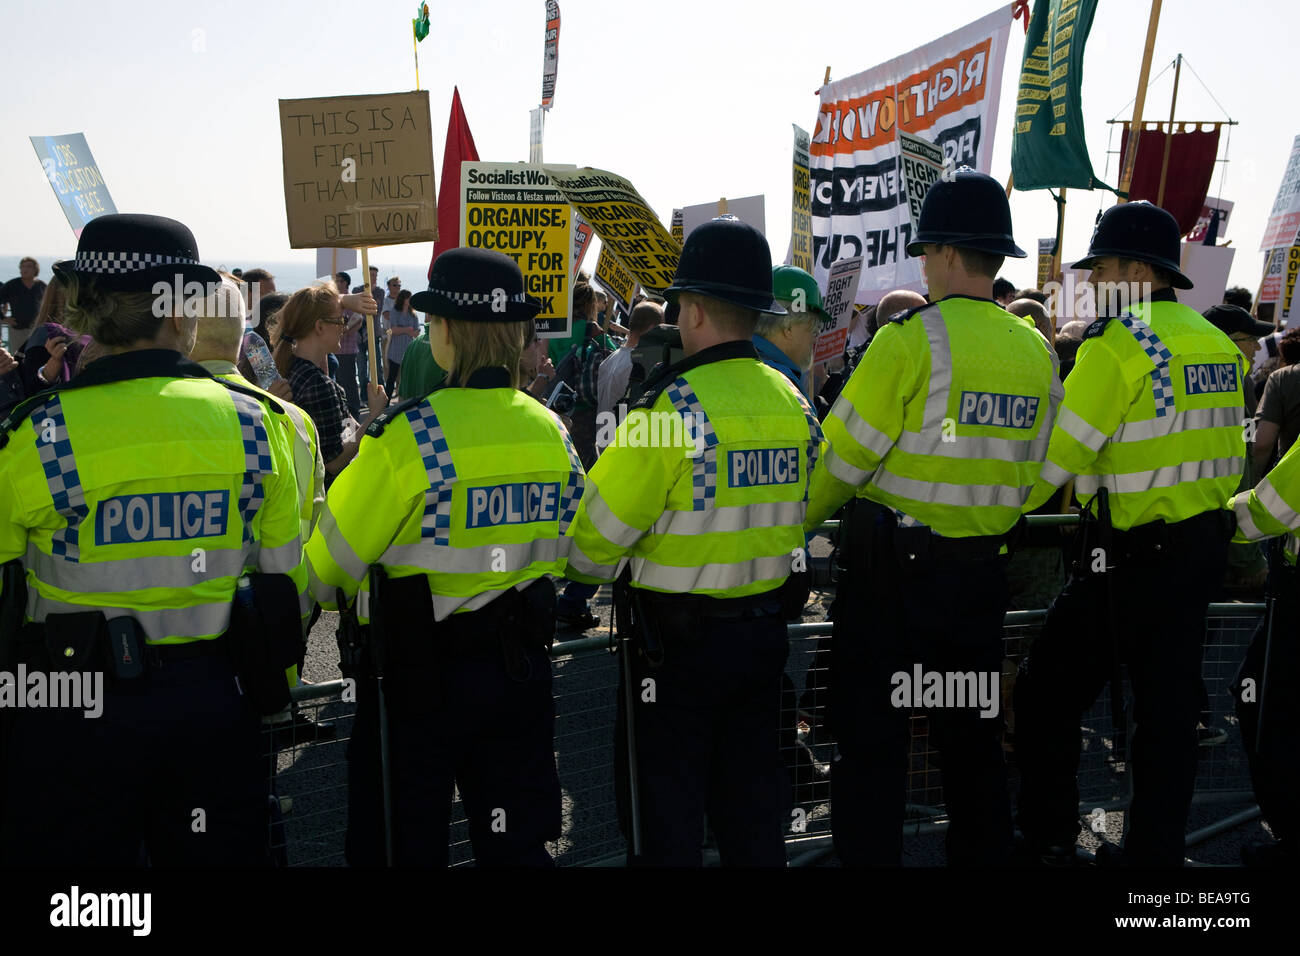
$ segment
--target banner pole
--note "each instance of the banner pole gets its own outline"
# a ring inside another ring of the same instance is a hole
[[[374,322],[375,316],[367,313],[366,318],[371,382],[382,383],[383,379],[379,376]],[[362,247],[360,251],[363,280],[363,289],[373,295],[373,290],[369,284],[368,248]]]
[[[1182,56],[1180,52],[1176,58],[1173,90],[1171,102],[1169,128],[1166,135],[1156,205],[1163,208],[1163,203],[1172,143],[1174,132],[1174,120],[1181,69]]]
[[[1066,207],[1066,188],[1062,186],[1057,201],[1057,224],[1055,240],[1055,246],[1051,269],[1053,280],[1059,282],[1062,277],[1061,261],[1062,257],[1061,252],[1063,241]]]
[[[1161,0],[1152,0],[1151,10],[1130,130],[1128,146],[1122,159],[1120,181],[1118,190],[1120,203],[1126,203],[1133,176],[1145,102],[1146,89],[1149,81],[1151,63],[1161,6]]]

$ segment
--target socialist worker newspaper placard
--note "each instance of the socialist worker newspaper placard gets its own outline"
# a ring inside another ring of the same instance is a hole
[[[523,273],[526,293],[541,300],[543,308],[536,318],[539,338],[567,337],[570,333],[572,288],[570,266],[573,253],[572,218],[568,200],[551,183],[543,168],[521,164],[466,162],[461,167],[461,234],[463,246],[488,249],[511,255]]]
[[[369,247],[438,239],[432,137],[427,91],[288,100],[279,100],[287,220],[291,248]]]
[[[990,170],[1004,60],[1012,21],[1007,6],[971,24],[882,65],[824,86],[811,148],[811,208],[815,277],[824,286],[832,262],[860,254],[864,257],[857,302],[875,302],[890,289],[924,290],[919,261],[906,255],[905,247],[912,234],[907,198],[899,184],[899,130],[909,132],[937,145],[953,166],[969,165],[985,173]]]
[[[620,263],[648,293],[661,294],[673,281],[681,248],[628,180],[606,170],[546,165],[544,168],[554,185],[561,190],[583,218],[592,225],[603,246],[608,246]]]

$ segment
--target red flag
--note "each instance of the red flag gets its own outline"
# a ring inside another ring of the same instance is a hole
[[[443,167],[438,196],[438,238],[435,243],[429,269],[431,279],[434,260],[444,251],[459,247],[461,163],[467,161],[479,161],[479,156],[459,96],[458,88],[454,88],[443,161]]]
[[[1202,132],[1198,127],[1191,131],[1175,132],[1172,143],[1162,206],[1178,221],[1181,234],[1186,235],[1196,227],[1214,171],[1219,139],[1219,126],[1211,130]],[[1159,184],[1165,149],[1166,133],[1162,130],[1144,130],[1138,140],[1138,149],[1129,196],[1130,200],[1145,199],[1155,204],[1159,194]],[[1129,131],[1127,123],[1122,131],[1121,158],[1128,146]]]

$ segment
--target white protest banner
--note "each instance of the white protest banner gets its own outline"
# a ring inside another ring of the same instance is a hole
[[[117,210],[83,134],[78,133],[59,136],[38,136],[29,138],[39,158],[46,176],[58,199],[68,222],[77,238],[90,220],[102,215],[116,214]]]
[[[811,220],[810,215],[810,158],[809,153],[810,133],[793,124],[794,135],[791,231],[791,237],[789,263],[811,274],[813,269]]]
[[[463,162],[461,169],[461,245],[489,249],[511,255],[523,272],[525,292],[541,300],[543,309],[536,317],[539,338],[567,337],[570,333],[572,289],[570,267],[573,247],[571,210],[565,196],[551,184],[543,169],[522,164]]]
[[[427,91],[288,100],[279,100],[286,207],[291,248],[364,247],[437,240],[432,134]]]
[[[852,311],[863,261],[861,255],[835,261],[829,270],[826,288],[822,298],[822,306],[829,318],[822,321],[817,333],[813,360],[814,364],[836,358],[845,351]]]
[[[357,250],[349,248],[318,248],[316,252],[316,274],[318,278],[327,276],[333,277],[337,272],[357,268]]]
[[[595,279],[605,291],[611,295],[622,308],[625,314],[630,312],[637,285],[635,279],[618,262],[607,246],[602,245],[597,264]]]
[[[900,130],[899,135],[902,182],[902,189],[907,199],[912,235],[918,231],[922,204],[930,186],[944,175],[945,170],[953,168],[950,160],[946,166],[943,149],[925,139]]]
[[[1260,252],[1290,246],[1300,228],[1300,134],[1294,140],[1283,178],[1270,213],[1260,245]]]
[[[647,292],[661,294],[673,281],[681,248],[628,180],[608,171],[586,167],[579,169],[548,164],[543,167],[556,187],[561,190],[583,218],[592,225],[597,235]]]
[[[765,234],[765,196],[758,195],[735,199],[727,198],[725,214],[732,216],[754,227]],[[699,226],[719,216],[719,201],[688,206],[682,209],[683,241]]]
[[[1178,291],[1178,302],[1199,313],[1215,305],[1222,303],[1236,250],[1232,246],[1208,245],[1199,242],[1185,242],[1181,244],[1180,261],[1181,271],[1193,281],[1193,288]]]
[[[1207,196],[1205,200],[1196,225],[1186,238],[1188,242],[1202,242],[1207,234],[1213,211],[1218,210],[1218,228],[1217,239],[1222,240],[1225,236],[1226,228],[1234,203],[1230,201]]]
[[[545,30],[543,75],[541,108],[547,110],[552,108],[558,68],[558,47],[560,27],[560,9],[557,0],[546,0],[546,25]]]
[[[910,132],[938,145],[955,166],[968,165],[985,172],[990,170],[1004,60],[1012,21],[1008,7],[1002,7],[969,25],[877,67],[824,86],[811,148],[811,207],[815,277],[824,282],[833,261],[861,254],[864,258],[857,301],[875,302],[887,291],[901,288],[924,289],[919,260],[906,256],[905,247],[912,235],[908,204],[898,182],[899,130]]]

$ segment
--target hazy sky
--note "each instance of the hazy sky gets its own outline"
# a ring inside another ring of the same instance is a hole
[[[167,214],[190,225],[208,262],[310,261],[313,253],[289,251],[284,206],[277,99],[414,89],[410,0],[360,3],[225,0],[221,2],[1,1],[9,85],[0,162],[6,216],[0,253],[72,253],[75,241],[27,137],[84,131],[119,211]],[[791,122],[813,131],[824,69],[838,79],[866,69],[988,13],[997,4],[948,0],[908,3],[860,0],[814,4],[694,0],[636,3],[563,0],[557,89],[544,140],[547,161],[607,168],[630,178],[665,222],[672,207],[766,193],[767,233],[775,258],[783,257],[789,236]],[[1216,172],[1210,192],[1237,203],[1225,235],[1239,248],[1230,280],[1255,290],[1263,263],[1256,247],[1299,124],[1289,80],[1296,54],[1294,7],[1279,0],[1165,0],[1153,61],[1153,78],[1181,52],[1235,120],[1225,180]],[[540,102],[544,0],[485,0],[431,5],[431,34],[420,46],[420,84],[430,92],[438,175],[453,84],[458,86],[482,159],[513,162],[527,159],[529,110]],[[1131,114],[1149,7],[1145,0],[1101,0],[1084,61],[1083,99],[1088,142],[1098,177],[1115,184],[1117,156],[1106,166],[1110,116]],[[1006,180],[1023,31],[1017,22],[1006,61],[991,174]],[[1012,195],[1017,241],[1028,251],[1054,231],[1054,203],[1044,190]],[[1097,210],[1114,202],[1110,194],[1071,191],[1064,252],[1068,259],[1084,254]],[[1216,120],[1224,115],[1185,65],[1179,95],[1179,119]],[[1147,117],[1168,119],[1172,69],[1147,94]],[[430,244],[378,252],[386,262],[428,262]],[[1033,257],[1003,269],[1019,285],[1034,284]]]

